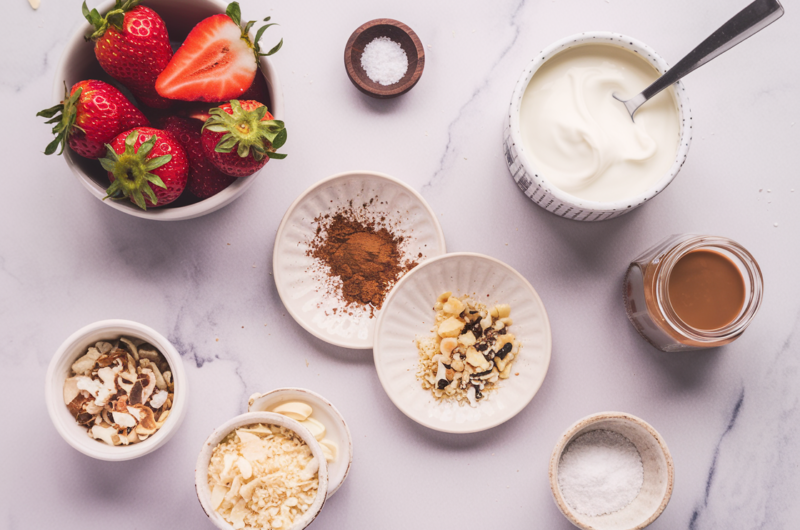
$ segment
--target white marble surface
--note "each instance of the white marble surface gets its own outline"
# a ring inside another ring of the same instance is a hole
[[[791,529],[800,525],[800,443],[798,336],[800,293],[796,262],[800,237],[800,60],[800,1],[784,0],[788,14],[774,26],[691,75],[686,81],[693,108],[695,132],[689,159],[678,178],[658,199],[629,215],[601,224],[582,224],[550,216],[526,199],[506,172],[501,152],[502,117],[518,74],[532,55],[557,38],[585,30],[611,30],[637,36],[673,63],[747,2],[645,0],[498,1],[313,2],[241,1],[246,17],[273,15],[287,43],[276,57],[287,101],[288,159],[271,163],[248,194],[220,212],[188,222],[154,223],[121,214],[89,196],[58,158],[41,155],[49,132],[33,114],[51,104],[52,75],[66,40],[80,16],[80,0],[44,0],[36,13],[22,0],[5,0],[0,79],[4,199],[0,214],[0,318],[3,404],[0,449],[0,529],[52,528],[87,529],[210,528],[193,492],[193,465],[202,442],[215,426],[245,410],[247,395],[281,386],[306,386],[331,399],[347,418],[355,440],[355,461],[348,481],[326,506],[313,528],[402,529],[415,528],[568,529],[550,496],[546,464],[557,437],[577,418],[606,409],[630,412],[650,422],[665,438],[675,459],[676,477],[673,500],[652,529]],[[440,216],[450,251],[477,251],[498,257],[521,271],[540,293],[551,317],[554,346],[550,371],[539,394],[518,417],[486,433],[459,436],[439,434],[416,425],[394,408],[380,387],[370,353],[330,347],[309,335],[284,312],[269,271],[274,233],[286,208],[307,186],[330,174],[354,168],[379,170],[397,176],[420,190]],[[190,410],[180,431],[166,447],[137,461],[119,464],[95,461],[76,452],[60,439],[46,414],[43,377],[51,356],[65,337],[89,322],[114,317],[136,320],[162,331],[182,352],[192,387]],[[759,260],[767,282],[764,306],[745,336],[730,346],[703,354],[660,354],[640,339],[626,320],[621,301],[621,281],[629,259],[664,235],[688,231],[726,235],[744,244]],[[420,84],[404,97],[389,102],[366,99],[348,82],[342,62],[343,46],[354,27],[375,17],[394,17],[412,26],[426,45],[427,63]],[[466,220],[475,211],[474,229]]]

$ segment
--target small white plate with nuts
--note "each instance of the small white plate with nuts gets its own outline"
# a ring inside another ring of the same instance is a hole
[[[551,335],[548,317],[541,299],[527,280],[511,267],[489,256],[471,253],[455,253],[438,257],[422,263],[401,279],[387,298],[377,323],[373,352],[379,379],[392,402],[411,419],[434,430],[453,433],[472,433],[492,428],[512,418],[530,402],[542,384],[549,366],[551,351]]]

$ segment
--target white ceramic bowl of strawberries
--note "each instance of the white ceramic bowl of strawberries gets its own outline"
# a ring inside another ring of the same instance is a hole
[[[85,40],[86,36],[93,33],[94,27],[87,22],[79,26],[68,42],[55,76],[53,97],[55,104],[64,100],[64,83],[70,88],[79,81],[90,79],[100,79],[118,88],[154,121],[158,117],[165,117],[164,111],[149,109],[140,101],[131,99],[131,92],[109,76],[101,67],[95,55],[94,44]],[[188,187],[174,203],[143,209],[130,200],[103,200],[104,204],[128,214],[143,218],[159,220],[185,220],[201,216],[217,210],[230,203],[245,192],[254,182],[260,171],[256,171],[252,175],[235,178],[230,185],[208,198],[198,199],[189,193]],[[221,0],[145,0],[143,5],[155,11],[165,22],[173,50],[182,43],[195,25],[211,16],[225,13],[229,2]],[[101,200],[105,198],[110,183],[108,173],[98,161],[80,156],[68,146],[62,152],[71,170],[92,195]],[[282,91],[274,65],[269,57],[260,57],[256,76],[263,76],[268,90],[268,101],[263,102],[277,121],[284,116],[284,104]],[[248,20],[260,21],[250,30],[251,41],[262,22],[264,13],[244,12],[242,18],[242,26]],[[103,15],[115,8],[114,0],[107,0],[94,8]],[[262,41],[265,53],[277,39],[267,31]]]

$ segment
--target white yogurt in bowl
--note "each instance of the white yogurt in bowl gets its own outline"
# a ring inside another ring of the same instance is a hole
[[[527,68],[518,83],[513,96],[504,141],[506,161],[517,184],[532,200],[552,213],[572,219],[590,221],[610,219],[637,207],[663,190],[675,176],[685,160],[691,138],[691,117],[683,86],[679,83],[662,92],[642,107],[632,121],[624,106],[611,97],[615,92],[625,99],[638,93],[668,69],[667,64],[647,46],[629,37],[603,32],[576,35],[549,46]]]

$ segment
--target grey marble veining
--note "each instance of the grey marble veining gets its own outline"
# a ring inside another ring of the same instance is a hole
[[[0,529],[75,528],[211,528],[192,491],[194,462],[203,440],[216,425],[245,410],[249,394],[282,386],[305,386],[329,398],[345,415],[354,436],[354,465],[348,479],[312,528],[412,528],[571,529],[551,500],[546,467],[555,439],[574,421],[593,412],[618,409],[642,417],[662,433],[675,460],[676,482],[670,504],[653,530],[792,529],[800,527],[799,361],[800,284],[796,267],[800,234],[800,65],[794,52],[800,47],[800,2],[785,0],[787,15],[773,26],[686,78],[696,130],[688,160],[675,182],[651,203],[621,218],[598,224],[575,223],[548,214],[523,197],[507,173],[501,151],[502,122],[515,81],[531,57],[554,40],[585,30],[609,30],[637,36],[673,63],[746,3],[637,0],[373,2],[293,2],[240,1],[246,18],[273,16],[286,43],[275,59],[287,99],[288,159],[271,163],[247,194],[218,213],[183,223],[154,223],[126,216],[91,198],[60,160],[41,154],[50,134],[34,113],[51,105],[52,78],[65,42],[80,19],[79,0],[45,0],[35,13],[24,0],[7,0],[0,63],[0,96],[3,102],[3,205],[0,209],[0,320],[4,435],[0,444]],[[542,389],[524,411],[506,424],[481,434],[455,436],[432,432],[408,420],[389,402],[376,376],[370,352],[349,351],[322,343],[301,329],[284,310],[270,275],[274,233],[288,205],[308,186],[327,175],[351,169],[371,169],[395,175],[420,190],[438,214],[451,251],[475,251],[495,256],[521,271],[541,294],[551,319],[554,343],[551,367]],[[55,349],[73,331],[93,321],[115,317],[140,321],[164,333],[181,351],[191,386],[190,408],[181,430],[163,449],[136,461],[118,464],[95,461],[74,451],[55,433],[44,404],[44,374]],[[629,260],[664,235],[685,232],[714,233],[740,241],[757,257],[765,276],[765,302],[746,335],[726,348],[700,354],[662,354],[644,343],[628,323],[621,304],[621,281]],[[350,85],[341,57],[348,35],[362,22],[388,16],[411,25],[427,47],[423,79],[409,94],[392,101],[371,101]]]

